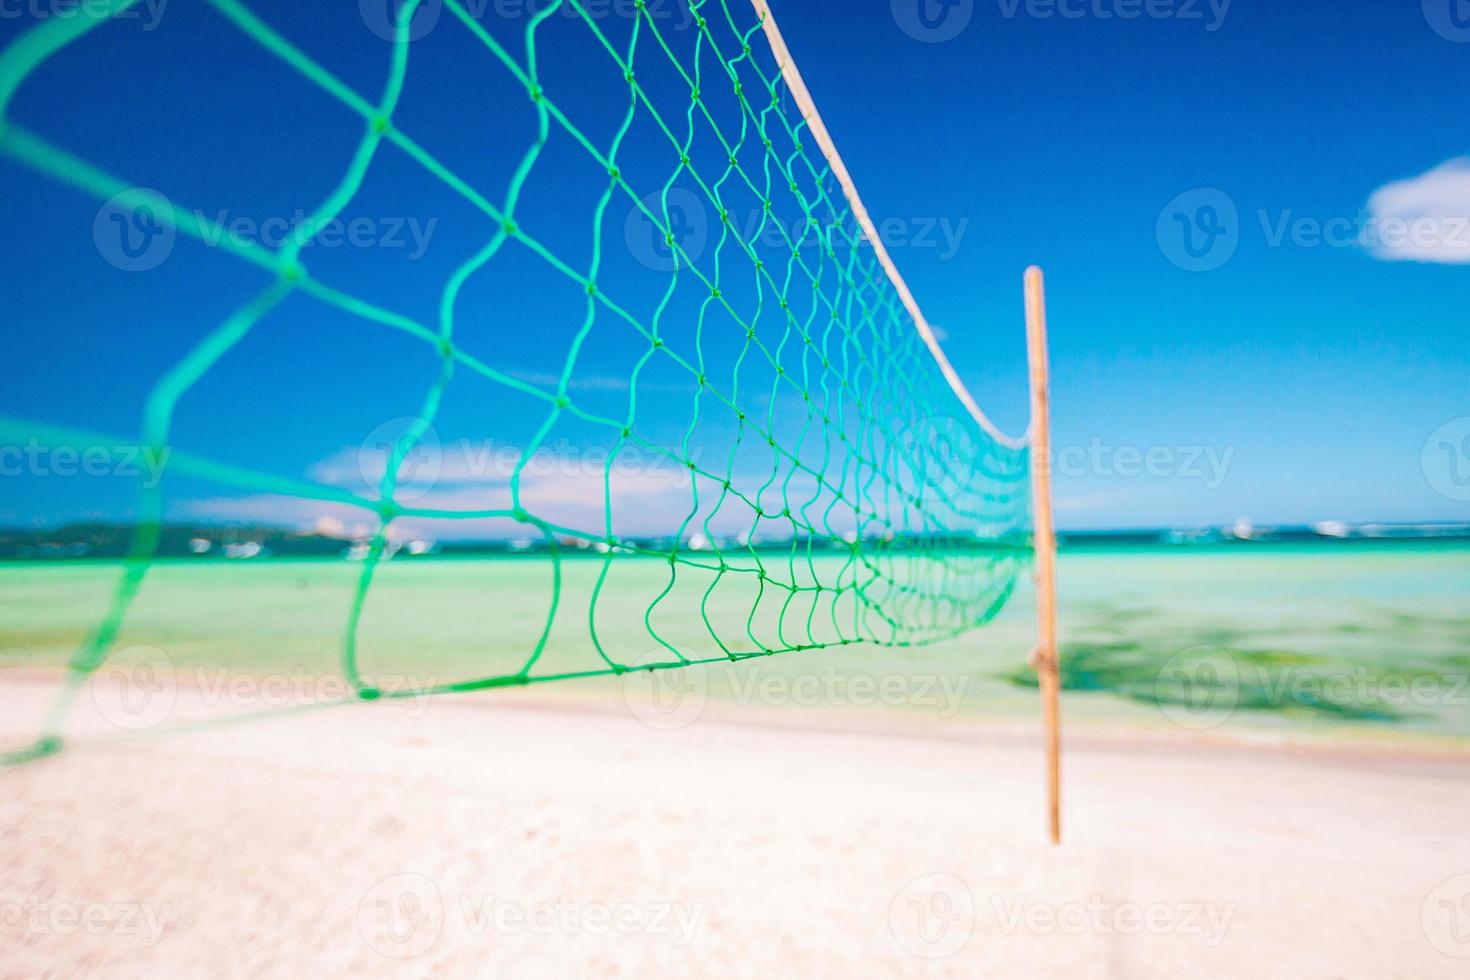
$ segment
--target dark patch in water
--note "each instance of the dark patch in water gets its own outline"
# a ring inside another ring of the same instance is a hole
[[[1063,642],[1061,672],[1062,688],[1075,692],[1103,692],[1138,703],[1200,711],[1222,705],[1237,711],[1369,723],[1402,723],[1424,715],[1411,709],[1417,704],[1433,704],[1432,695],[1463,690],[1470,653],[1436,656],[1420,651],[1420,664],[1432,660],[1433,666],[1414,667],[1403,663],[1402,630],[1436,631],[1457,620],[1392,613],[1390,629],[1352,624],[1314,629],[1242,629],[1231,625],[1205,624],[1181,631],[1176,623],[1149,623],[1149,610],[1114,608],[1095,602],[1087,610],[1095,619],[1065,632],[1086,639]],[[1370,642],[1381,634],[1380,656],[1395,658],[1395,663],[1277,647],[1284,635],[1322,636],[1334,633],[1361,635]],[[1022,667],[1001,676],[1015,686],[1037,687],[1035,671]],[[1430,702],[1404,696],[1417,685],[1431,689]]]
[[[1324,658],[1278,650],[1205,650],[1196,655],[1178,654],[1171,648],[1146,648],[1137,642],[1106,644],[1076,644],[1063,646],[1061,678],[1064,691],[1107,692],[1139,703],[1156,706],[1171,705],[1197,711],[1221,705],[1243,711],[1271,712],[1283,715],[1328,716],[1344,720],[1371,722],[1399,722],[1407,716],[1396,707],[1381,702],[1367,703],[1334,699],[1326,671],[1305,671],[1300,668],[1324,666]],[[1034,671],[1025,666],[1004,676],[1015,685],[1035,688],[1038,682]]]

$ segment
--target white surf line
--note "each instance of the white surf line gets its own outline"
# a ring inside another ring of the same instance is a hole
[[[953,391],[975,421],[998,443],[1011,448],[1019,448],[1030,443],[1030,429],[1019,438],[1005,435],[988,417],[975,400],[945,354],[932,328],[881,239],[846,167],[780,32],[767,0],[751,0],[785,81],[841,187],[880,263],[912,318],[919,333]]]

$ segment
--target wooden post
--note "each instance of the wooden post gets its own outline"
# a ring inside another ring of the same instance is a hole
[[[1045,731],[1049,830],[1052,844],[1061,844],[1060,799],[1060,682],[1057,640],[1055,564],[1056,542],[1053,520],[1050,471],[1049,374],[1043,273],[1034,265],[1026,270],[1024,284],[1031,394],[1032,478],[1038,643],[1031,659],[1039,678]]]

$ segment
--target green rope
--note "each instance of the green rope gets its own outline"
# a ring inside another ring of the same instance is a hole
[[[957,404],[862,233],[822,154],[810,152],[806,122],[783,107],[781,73],[759,41],[761,26],[743,0],[694,1],[693,51],[680,54],[641,0],[625,46],[617,47],[579,0],[555,0],[527,20],[519,56],[490,34],[458,0],[443,0],[454,17],[523,88],[536,113],[536,134],[499,198],[474,187],[393,123],[409,67],[410,25],[421,0],[401,3],[385,90],[376,102],[367,100],[235,0],[204,0],[228,23],[361,119],[363,134],[341,180],[279,251],[237,240],[197,214],[168,204],[157,217],[180,231],[270,272],[274,280],[190,349],[152,388],[141,421],[142,445],[167,458],[169,470],[231,488],[358,507],[378,520],[347,615],[342,648],[343,672],[364,700],[386,695],[361,676],[357,658],[359,624],[394,522],[407,518],[512,520],[546,541],[553,591],[540,637],[516,671],[392,696],[470,690],[742,659],[863,643],[905,648],[950,639],[989,621],[1006,601],[1029,554],[1028,450],[1005,447],[981,431]],[[274,308],[294,292],[431,346],[442,361],[407,433],[393,444],[376,498],[269,475],[172,450],[170,439],[176,405]],[[493,234],[443,284],[434,327],[318,281],[299,254],[358,194],[376,155],[391,145],[493,223]],[[396,500],[399,469],[430,429],[457,371],[533,398],[545,411],[510,475],[510,507],[469,511],[410,506]],[[584,291],[584,310],[552,392],[514,377],[455,344],[455,316],[462,287],[508,248],[524,248]],[[0,53],[0,153],[94,197],[155,206],[155,198],[10,120],[10,107],[28,77],[56,53],[136,1],[112,0],[36,26]],[[535,216],[519,217],[518,205],[554,129],[573,140],[608,176],[591,216],[593,251],[585,267],[575,267],[534,236]],[[604,429],[613,440],[602,475],[602,527],[573,529],[537,514],[521,500],[523,473],[563,416]],[[626,85],[618,128],[600,149],[548,94],[537,71],[540,28],[568,7],[606,52],[609,88]],[[124,570],[101,622],[76,652],[41,739],[25,757],[53,752],[75,693],[105,660],[157,553],[163,522],[162,489],[143,488]],[[619,536],[614,529],[612,468],[620,453],[633,448],[673,464],[690,475],[689,509],[667,527],[666,548]],[[645,323],[616,300],[617,283],[603,281],[605,216],[615,204],[636,208],[661,234],[675,265],[656,309]],[[669,659],[654,664],[626,664],[598,633],[596,611],[614,563],[632,558],[665,560],[668,579],[643,610],[643,626]],[[585,616],[602,669],[535,673],[560,609],[564,539],[596,545],[604,552]],[[571,394],[575,368],[593,331],[620,330],[643,350],[631,372],[626,416],[614,419],[586,409]],[[687,373],[694,396],[689,424],[674,443],[652,437],[637,417],[639,378],[655,362]],[[688,254],[674,229],[669,195],[681,181],[693,185],[719,217],[718,234],[705,264]],[[638,120],[651,121],[667,145],[668,175],[631,174],[617,161],[624,142]],[[723,582],[753,579],[755,595],[738,636],[716,625],[710,607]],[[54,447],[107,444],[99,435],[0,416],[0,438],[36,438]],[[689,91],[682,112],[639,81],[634,66],[660,54]],[[711,643],[710,656],[686,656],[655,624],[663,616],[689,621],[697,614]],[[705,417],[734,423],[734,437],[721,466],[699,463],[697,436]],[[725,375],[706,353],[707,337],[733,326],[744,338]],[[717,176],[693,166],[697,133],[715,140],[728,161]],[[697,608],[676,608],[680,571],[710,576]],[[762,207],[758,226],[742,231],[731,218],[731,196],[751,195]],[[772,465],[762,476],[736,472],[742,446],[767,448]],[[778,405],[798,398],[804,414],[794,438],[779,439]],[[704,296],[691,322],[670,314],[680,289]],[[746,532],[733,541],[717,534],[718,519],[742,514]],[[754,309],[739,309],[727,287],[742,280],[754,287]],[[706,96],[726,85],[739,111],[719,115]],[[776,218],[777,199],[798,206],[803,220],[790,228]],[[761,413],[748,411],[752,391],[765,402]],[[719,10],[723,39],[704,13]],[[709,550],[691,546],[696,532]]]

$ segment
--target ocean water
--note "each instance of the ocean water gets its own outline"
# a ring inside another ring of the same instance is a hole
[[[1190,728],[1237,722],[1278,728],[1326,724],[1470,734],[1470,548],[1463,543],[1368,542],[1083,552],[1066,557],[1060,571],[1064,681],[1076,705],[1080,691],[1128,701]]]
[[[1058,562],[1065,714],[1074,723],[1353,731],[1470,735],[1470,548],[1464,541],[1084,549],[1064,552]],[[311,680],[341,678],[345,630],[361,566],[341,560],[160,562],[148,573],[104,669],[119,677],[138,669],[185,672],[221,688],[225,679],[275,677],[284,697],[329,697],[345,688]],[[963,636],[911,649],[845,646],[658,674],[653,695],[741,702],[767,709],[896,712],[915,717],[1029,717],[1036,709],[1034,679],[1025,662],[1035,636],[1029,570],[1023,570],[1016,592],[992,623]],[[543,555],[501,558],[396,560],[380,567],[362,614],[355,654],[364,680],[389,692],[514,675],[523,670],[545,630],[552,587],[551,564]],[[103,614],[120,571],[115,563],[76,561],[0,564],[0,680],[56,676]],[[699,612],[706,584],[684,578],[645,622],[648,605],[668,584],[667,563],[619,558],[605,584],[595,623],[604,652],[623,665],[670,660],[647,626],[690,659],[720,655]],[[602,563],[591,557],[563,561],[560,605],[530,674],[538,676],[605,670],[608,663],[589,638],[587,605]],[[568,679],[535,688],[561,698],[626,699],[629,678]],[[703,612],[728,627],[745,619],[750,599],[718,591]]]

